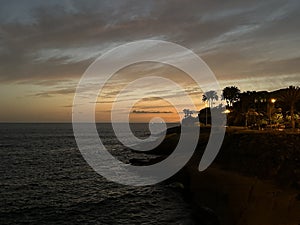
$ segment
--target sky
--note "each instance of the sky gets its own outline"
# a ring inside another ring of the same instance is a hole
[[[72,106],[76,87],[84,72],[95,59],[111,49],[125,43],[146,39],[170,41],[190,49],[202,58],[214,73],[222,87],[235,85],[243,91],[250,90],[266,90],[270,91],[294,85],[300,86],[300,1],[296,0],[279,1],[275,0],[207,1],[188,0],[136,1],[117,0],[111,1],[85,1],[67,0],[39,1],[35,0],[23,1],[0,1],[0,122],[70,122],[72,118]],[[152,63],[142,63],[121,69],[106,85],[95,104],[96,119],[101,122],[109,121],[112,104],[117,101],[122,102],[124,107],[129,99],[140,99],[131,110],[130,119],[135,122],[144,122],[154,117],[161,117],[170,122],[177,122],[183,114],[178,114],[170,102],[165,101],[165,97],[177,99],[177,104],[182,108],[190,107],[180,100],[179,92],[168,86],[156,82],[137,89],[128,90],[122,98],[116,100],[117,94],[129,83],[140,76],[162,76],[181,84],[193,100],[197,109],[204,107],[201,90],[184,72],[170,66]],[[121,114],[123,109],[117,109]]]

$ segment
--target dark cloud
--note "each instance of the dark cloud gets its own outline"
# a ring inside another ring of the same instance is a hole
[[[58,89],[49,91],[41,92],[31,95],[31,96],[38,97],[53,97],[57,95],[63,95],[74,94],[75,92],[75,88],[60,88],[62,89]]]
[[[295,0],[287,1],[272,0],[264,1],[224,1],[220,2],[191,0],[185,1],[176,0],[172,1],[91,1],[87,2],[79,1],[53,1],[46,3],[35,1],[17,4],[14,0],[0,10],[0,67],[0,82],[32,82],[39,85],[56,85],[63,80],[71,81],[79,78],[91,62],[105,50],[120,43],[147,38],[158,38],[182,44],[192,49],[205,59],[220,79],[230,79],[262,73],[270,75],[275,75],[279,73],[299,73],[299,66],[297,62],[300,56],[299,48],[300,2]]]
[[[157,101],[163,99],[160,97],[146,97],[148,98],[143,98],[142,101]]]
[[[297,57],[293,58],[278,60],[267,60],[256,63],[255,67],[253,70],[254,73],[261,74],[279,75],[294,74],[299,74],[300,76],[300,57]]]
[[[61,107],[68,108],[73,108],[73,105],[65,105]]]
[[[139,114],[167,114],[172,113],[174,112],[168,111],[150,111],[138,110],[134,110],[130,113]]]
[[[167,105],[157,105],[153,104],[150,106],[145,105],[139,106],[135,106],[133,107],[139,111],[144,111],[144,110],[148,111],[148,109],[156,109],[165,108],[169,108],[169,106]]]

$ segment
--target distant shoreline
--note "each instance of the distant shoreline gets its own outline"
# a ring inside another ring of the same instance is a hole
[[[0,122],[0,124],[72,124],[72,122],[7,122],[3,121],[5,122]],[[180,122],[168,122],[165,124],[172,124],[176,126],[176,125],[179,126],[180,124]],[[129,123],[132,124],[150,124],[147,122],[132,122],[134,123]],[[111,124],[111,122],[96,122],[96,124]],[[118,122],[116,123],[127,124],[127,122],[126,122]],[[83,122],[81,123],[85,123],[89,124],[91,123]]]

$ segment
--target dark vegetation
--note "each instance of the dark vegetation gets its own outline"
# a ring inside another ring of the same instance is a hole
[[[230,126],[245,126],[257,129],[264,129],[270,127],[285,129],[283,128],[293,128],[291,129],[299,128],[300,120],[300,87],[291,86],[287,88],[270,92],[264,91],[250,91],[242,92],[235,86],[223,88],[223,90],[221,98],[226,101],[227,125]],[[214,101],[218,100],[217,92],[211,91],[208,92],[204,93],[202,100],[207,103],[208,107],[201,110],[198,115],[199,122],[203,124],[211,124],[210,111],[216,108],[225,106],[214,106]]]

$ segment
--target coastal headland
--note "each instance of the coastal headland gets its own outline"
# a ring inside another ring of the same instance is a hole
[[[193,213],[200,221],[205,219],[201,212],[205,209],[211,210],[217,218],[220,224],[229,225],[296,225],[300,224],[300,151],[299,145],[300,141],[300,133],[295,132],[275,131],[256,131],[239,128],[227,128],[225,136],[220,152],[212,165],[206,170],[202,172],[198,172],[198,166],[207,143],[210,133],[210,127],[201,127],[199,141],[195,152],[193,156],[183,169],[166,182],[178,182],[183,189],[183,192],[193,209]],[[170,154],[175,148],[180,136],[180,127],[175,127],[167,131],[166,137],[158,147],[147,153],[157,155],[157,158],[147,162],[141,162],[137,159],[133,159],[132,163],[138,165],[152,164],[162,160]]]

